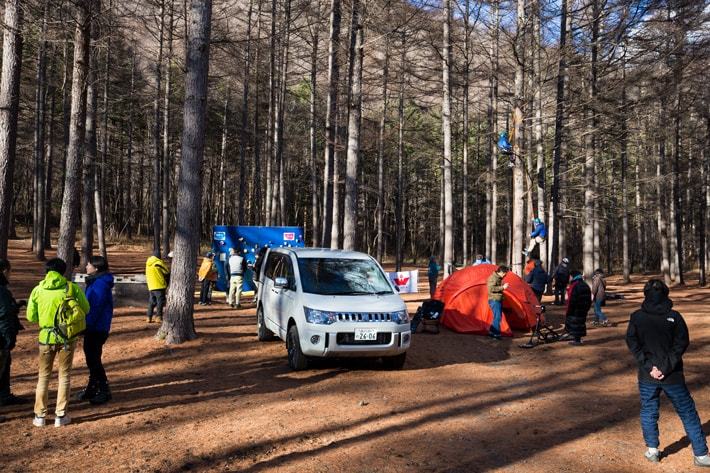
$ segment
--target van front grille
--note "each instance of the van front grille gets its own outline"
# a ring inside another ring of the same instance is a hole
[[[337,319],[338,321],[351,322],[392,322],[392,313],[348,313],[336,313]]]

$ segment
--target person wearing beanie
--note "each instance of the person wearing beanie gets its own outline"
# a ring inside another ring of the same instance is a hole
[[[631,314],[626,336],[626,342],[638,365],[638,382],[640,397],[640,416],[642,431],[647,450],[644,455],[647,460],[654,463],[660,460],[658,423],[661,391],[668,397],[681,420],[692,447],[695,466],[710,467],[710,459],[706,440],[695,404],[685,383],[682,357],[689,345],[689,335],[687,326],[681,314],[672,309],[673,304],[669,296],[669,289],[662,280],[650,279],[643,288],[645,298],[640,309]]]

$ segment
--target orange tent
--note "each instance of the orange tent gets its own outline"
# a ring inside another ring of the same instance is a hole
[[[484,264],[465,268],[454,273],[439,284],[433,298],[444,302],[444,308],[441,323],[455,331],[462,333],[487,334],[492,321],[493,315],[488,303],[487,279],[498,266],[491,264]],[[503,281],[510,286],[504,291],[503,316],[501,323],[501,333],[506,336],[512,336],[512,329],[529,330],[535,326],[536,316],[541,310],[535,295],[527,284],[513,272],[508,272]]]

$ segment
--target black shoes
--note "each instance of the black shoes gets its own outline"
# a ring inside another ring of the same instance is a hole
[[[0,406],[4,406],[17,405],[25,404],[29,401],[27,399],[13,394],[10,394],[4,398],[0,401]]]

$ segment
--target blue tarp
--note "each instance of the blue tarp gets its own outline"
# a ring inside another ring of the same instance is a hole
[[[225,266],[229,256],[229,248],[233,248],[241,255],[245,257],[248,263],[253,264],[260,249],[265,246],[274,247],[304,247],[303,231],[301,227],[276,227],[254,226],[230,226],[220,225],[213,227],[213,239],[212,248],[216,255],[215,259],[219,275],[216,286],[219,291],[226,291],[228,287],[228,279]],[[245,275],[243,289],[245,291],[251,291],[255,289],[252,272],[250,268]]]

